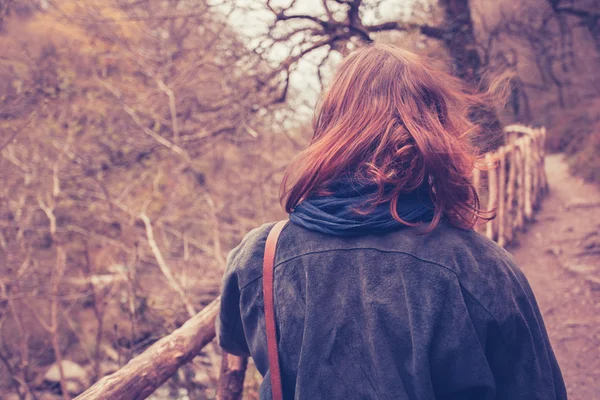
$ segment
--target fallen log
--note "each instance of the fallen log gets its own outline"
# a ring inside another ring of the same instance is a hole
[[[131,360],[124,366],[113,374],[104,377],[76,398],[76,400],[99,400],[103,399],[120,400],[136,400],[145,399],[174,374],[180,366],[184,365],[201,352],[203,348],[215,337],[215,322],[220,306],[220,297],[218,297],[206,307],[187,321],[179,328],[155,343],[141,354]]]

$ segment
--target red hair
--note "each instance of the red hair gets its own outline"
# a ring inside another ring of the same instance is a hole
[[[329,88],[323,95],[315,113],[313,138],[309,146],[296,157],[287,168],[281,187],[281,200],[287,212],[292,212],[295,206],[312,195],[326,193],[328,184],[345,174],[353,173],[368,183],[375,183],[379,189],[372,201],[372,206],[389,202],[392,216],[401,223],[397,208],[399,195],[427,184],[435,210],[429,229],[433,229],[443,217],[454,225],[463,228],[471,228],[483,215],[477,193],[470,179],[478,152],[469,139],[480,130],[469,118],[470,111],[485,105],[483,96],[468,91],[459,79],[431,67],[415,54],[388,45],[372,44],[361,48],[349,54],[341,64]]]

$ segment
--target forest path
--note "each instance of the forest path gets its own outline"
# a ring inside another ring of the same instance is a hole
[[[535,217],[536,222],[528,225],[527,232],[521,233],[516,243],[508,248],[528,278],[540,305],[553,347],[561,367],[570,400],[600,400],[600,188],[584,182],[569,174],[567,165],[561,154],[546,156],[546,167],[550,189]]]

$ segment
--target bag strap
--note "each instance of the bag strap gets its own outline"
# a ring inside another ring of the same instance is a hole
[[[275,224],[269,233],[266,243],[263,264],[263,286],[264,306],[269,366],[273,400],[283,400],[281,373],[279,364],[275,320],[274,293],[274,265],[277,242],[280,234],[287,222],[286,219]]]

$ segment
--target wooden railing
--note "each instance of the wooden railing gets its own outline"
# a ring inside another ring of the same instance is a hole
[[[513,239],[516,231],[523,228],[525,222],[532,219],[535,208],[548,189],[544,166],[544,144],[546,133],[544,128],[535,129],[517,125],[512,125],[505,128],[508,143],[493,152],[485,155],[483,168],[474,172],[473,181],[482,197],[490,209],[496,209],[496,218],[478,229],[501,245],[505,245]],[[79,396],[75,400],[136,400],[146,398],[175,373],[177,369],[200,353],[204,347],[215,338],[215,321],[220,307],[220,297],[217,298],[178,329],[155,343],[116,372],[101,379]],[[217,398],[223,400],[234,400],[241,399],[247,359],[225,354],[223,355]]]
[[[545,128],[531,128],[519,125],[510,125],[505,128],[506,138],[506,144],[493,152],[487,153],[482,161],[482,168],[474,170],[473,180],[483,204],[487,204],[487,210],[496,210],[496,218],[477,228],[482,233],[503,247],[513,240],[517,231],[523,229],[526,222],[532,220],[534,212],[548,188],[544,164],[546,132]]]

